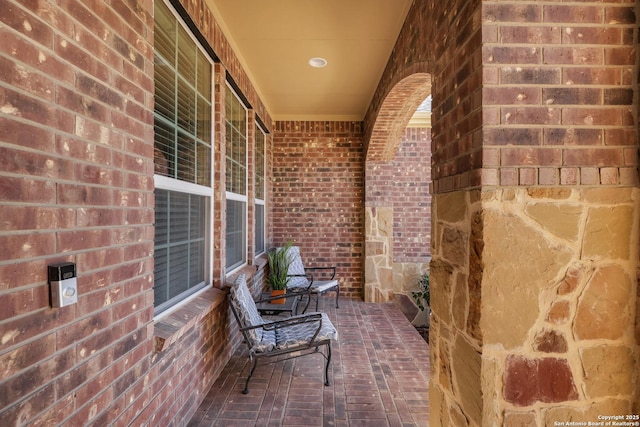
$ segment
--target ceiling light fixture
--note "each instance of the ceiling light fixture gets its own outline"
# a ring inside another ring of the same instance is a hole
[[[322,68],[326,66],[327,64],[327,60],[323,58],[319,57],[316,57],[309,59],[308,64],[309,62],[309,65],[315,68]]]

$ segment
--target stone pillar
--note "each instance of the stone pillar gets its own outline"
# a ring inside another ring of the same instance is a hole
[[[432,381],[430,393],[432,425],[498,425],[551,426],[557,421],[598,421],[597,415],[637,413],[638,351],[636,260],[638,256],[639,189],[634,188],[516,188],[452,192],[434,196],[434,247],[431,268],[432,297],[431,348]]]
[[[385,302],[393,298],[393,207],[365,207],[365,246],[366,250],[365,259],[365,302]]]
[[[557,421],[598,421],[597,415],[632,414],[635,389],[638,381],[637,344],[634,339],[635,298],[637,294],[636,265],[638,242],[638,188],[533,189],[519,188],[485,191],[482,195],[484,246],[483,254],[481,327],[483,339],[482,373],[485,408],[484,422],[511,425],[516,420],[526,420],[526,425],[553,425]]]
[[[473,222],[481,211],[480,190],[454,192],[436,195],[432,199],[432,212],[434,220],[432,226],[432,259],[430,268],[431,302],[432,313],[430,331],[431,358],[430,423],[435,426],[451,426],[480,425],[483,417],[482,363],[482,337],[479,327],[481,295],[479,277],[482,273],[480,259],[482,255],[482,222],[472,228]]]

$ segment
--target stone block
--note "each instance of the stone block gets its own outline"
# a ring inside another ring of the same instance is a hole
[[[502,408],[495,403],[502,401],[502,362],[492,357],[487,357],[485,351],[482,361],[482,383],[483,405],[483,420],[485,423],[490,420],[497,420],[502,418]]]
[[[516,412],[505,412],[503,427],[529,427],[538,425],[537,422],[536,414],[533,412],[520,413]]]
[[[434,198],[436,202],[436,210],[434,218],[436,218],[440,221],[451,223],[456,223],[461,222],[467,217],[467,207],[466,192],[460,191],[452,192],[435,195]]]
[[[453,267],[445,262],[437,260],[433,260],[431,264],[430,275],[430,281],[431,295],[430,300],[433,313],[441,319],[445,324],[451,324],[451,312],[450,308],[451,302],[451,293],[453,277]]]
[[[364,228],[365,236],[370,236],[374,235],[375,213],[376,207],[366,207],[364,211]]]
[[[533,219],[541,225],[543,229],[563,239],[573,242],[577,241],[579,237],[579,232],[580,218],[583,213],[583,209],[579,206],[572,204],[546,203],[535,203],[527,206],[525,212]]]
[[[468,254],[467,256],[468,248],[468,235],[461,230],[450,227],[444,227],[442,237],[441,248],[442,246],[442,257],[454,265],[462,267],[467,265]]]
[[[634,361],[633,353],[630,348],[621,346],[612,346],[602,345],[596,347],[586,348],[582,350],[581,357],[584,373],[584,379],[587,397],[592,398],[631,395],[634,391],[634,387],[636,379],[633,373],[638,371]]]
[[[453,376],[455,384],[455,390],[460,400],[462,408],[467,417],[478,425],[482,425],[482,414],[481,357],[480,352],[473,347],[462,335],[458,334],[454,343],[452,351],[453,361]]]
[[[365,278],[366,282],[365,285],[370,284],[378,284],[379,282],[377,271],[377,267],[375,263],[375,258],[371,257],[367,257],[365,260]]]
[[[430,424],[435,426],[444,425],[441,420],[443,402],[444,398],[442,391],[438,387],[435,382],[431,381],[429,387],[429,406],[430,410],[429,415],[429,420]]]
[[[570,314],[570,305],[569,301],[561,300],[562,301],[557,301],[552,304],[547,315],[546,320],[551,323],[558,325],[564,324],[569,320]]]
[[[538,369],[539,393],[539,401],[547,403],[551,403],[569,401],[578,399],[578,395],[571,370],[566,360],[557,358],[544,358],[539,360]]]
[[[383,255],[385,252],[385,242],[379,241],[367,241],[365,247],[366,245],[366,255],[368,256],[372,256]]]
[[[638,188],[622,187],[618,188],[604,187],[595,187],[593,188],[588,188],[583,191],[583,199],[587,202],[597,204],[605,204],[618,205],[631,202],[637,196]]]
[[[453,292],[452,308],[452,312],[454,324],[459,330],[464,330],[466,326],[467,312],[467,308],[468,304],[467,299],[467,282],[466,278],[463,274],[459,273],[455,283],[455,288]]]
[[[537,402],[552,403],[564,402],[579,399],[571,370],[566,360],[557,358],[544,358],[530,359],[520,355],[511,355],[507,358],[504,379],[504,397],[506,401],[517,406],[530,406]]]
[[[504,397],[506,401],[517,406],[528,406],[533,404],[538,400],[537,369],[537,361],[525,358],[521,356],[510,356],[506,363],[504,378]]]
[[[449,409],[449,415],[450,425],[458,427],[468,427],[469,425],[468,421],[466,417],[462,412],[458,405],[453,404]]]
[[[631,302],[633,295],[631,291],[631,279],[620,266],[607,266],[598,269],[591,278],[579,300],[573,327],[575,337],[582,340],[603,338],[604,339],[619,339],[631,325]]]
[[[528,188],[528,193],[529,197],[536,199],[549,199],[560,200],[569,199],[572,194],[571,189],[563,188],[534,188]]]
[[[393,272],[392,268],[378,268],[378,278],[381,285],[384,289],[389,289],[392,287],[393,281]]]
[[[377,233],[374,232],[375,234],[380,236],[389,237],[393,235],[393,208],[385,207],[377,207]]]
[[[568,349],[568,345],[565,336],[561,332],[553,330],[545,330],[537,334],[534,341],[534,350],[546,353],[566,353]]]
[[[449,348],[449,343],[441,339],[438,344],[438,355],[437,359],[438,363],[439,383],[444,390],[452,391],[452,378],[451,355]]]
[[[558,295],[567,295],[575,291],[587,276],[592,273],[592,268],[584,265],[572,265],[567,271],[563,280],[558,289]]]
[[[572,258],[574,252],[570,247],[552,245],[543,230],[536,228],[514,215],[487,209],[484,213],[484,229],[485,245],[483,251],[482,312],[480,322],[485,344],[501,344],[507,349],[519,347],[527,341],[528,333],[539,316],[539,296],[541,291],[553,283]]]
[[[484,268],[483,258],[484,245],[484,218],[482,210],[478,210],[472,214],[471,229],[471,233],[469,249],[469,274],[467,278],[468,308],[466,329],[471,337],[479,341],[483,340],[480,322],[482,306],[482,287]]]
[[[584,242],[582,250],[584,258],[595,258],[616,259],[629,260],[631,249],[631,239],[633,227],[633,209],[629,206],[616,206],[614,207],[606,207],[590,208],[584,232]],[[637,241],[636,237],[633,241]]]

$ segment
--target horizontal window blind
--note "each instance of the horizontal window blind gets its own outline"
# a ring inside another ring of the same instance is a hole
[[[209,249],[211,245],[210,221],[213,190],[211,186],[212,164],[212,64],[174,14],[163,1],[155,1],[154,60],[155,101],[154,114],[154,146],[155,196],[154,299],[155,313],[158,314],[205,286],[208,279]]]
[[[155,101],[155,173],[161,175],[205,186],[211,186],[211,139],[212,113],[211,92],[212,68],[210,62],[183,27],[179,25],[173,13],[161,2],[156,2],[156,23],[154,39],[155,46],[154,57]]]
[[[160,189],[155,189],[156,202],[155,247],[154,259],[155,263],[154,274],[154,303],[158,311],[173,304],[176,299],[183,299],[185,291],[188,295],[190,290],[198,290],[205,282],[206,248],[207,235],[206,218],[208,197]]]

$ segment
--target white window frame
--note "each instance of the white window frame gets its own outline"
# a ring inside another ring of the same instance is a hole
[[[214,215],[214,187],[215,167],[214,158],[215,136],[215,111],[214,64],[213,60],[194,35],[182,18],[169,1],[163,0],[164,4],[175,17],[177,22],[190,37],[196,46],[211,65],[211,89],[210,93],[211,109],[210,131],[211,139],[210,143],[211,149],[209,187],[161,175],[154,174],[154,189],[185,193],[208,197],[209,202],[207,206],[205,224],[205,250],[204,283],[180,294],[180,298],[176,302],[166,301],[171,304],[168,308],[161,304],[162,310],[154,315],[154,320],[161,318],[183,305],[188,303],[195,295],[203,290],[213,282],[214,257],[212,248],[215,236],[212,224]]]
[[[246,137],[245,142],[245,157],[244,161],[245,169],[245,193],[244,195],[228,191],[225,190],[225,194],[226,200],[238,201],[244,203],[244,215],[243,238],[244,251],[241,262],[233,266],[227,267],[227,261],[225,258],[225,269],[230,267],[230,270],[225,272],[227,274],[231,273],[247,265],[248,261],[248,205],[248,179],[249,175],[248,160],[248,128],[249,124],[248,115],[248,110],[234,88],[227,81],[226,84],[228,90],[227,94],[231,92],[245,112],[245,133]],[[225,154],[225,165],[227,160],[227,154]],[[225,247],[226,245],[226,229],[225,232]],[[225,116],[225,122],[227,120]]]
[[[263,207],[262,224],[263,224],[262,235],[262,239],[264,243],[264,247],[259,252],[256,247],[255,254],[255,258],[266,252],[266,230],[267,226],[266,222],[266,193],[267,189],[266,182],[267,160],[267,135],[264,129],[258,124],[256,124],[256,136],[258,132],[262,135],[263,153],[263,167],[262,169],[264,174],[263,179],[263,193],[265,198],[261,199],[257,197],[254,198],[255,207],[259,205]],[[254,246],[257,235],[257,231],[256,227],[257,221],[257,210],[254,208]],[[257,165],[255,153],[257,153],[257,138],[253,137],[256,142],[254,150],[254,163],[257,170]],[[257,183],[256,185],[254,193],[257,194]],[[254,170],[254,176],[256,175]]]

